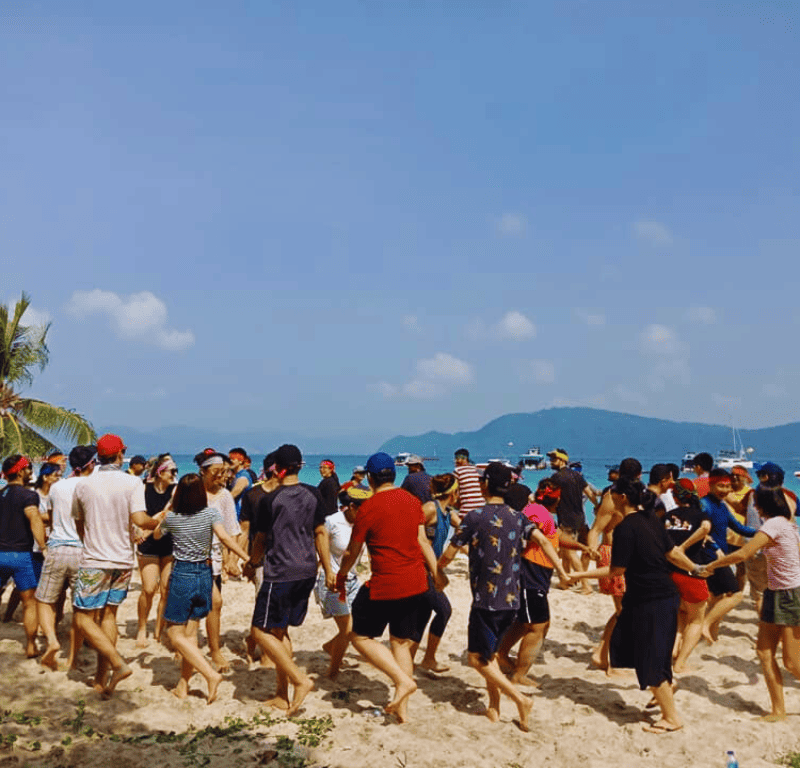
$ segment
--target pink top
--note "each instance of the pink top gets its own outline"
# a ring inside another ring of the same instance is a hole
[[[771,543],[766,545],[763,550],[766,557],[768,586],[770,590],[781,590],[794,589],[800,587],[800,533],[795,523],[782,517],[778,516],[766,520],[759,530],[764,533],[771,539]]]

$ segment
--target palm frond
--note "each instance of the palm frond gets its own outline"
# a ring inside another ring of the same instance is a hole
[[[90,422],[83,416],[69,409],[47,403],[36,399],[22,398],[22,406],[20,410],[20,414],[25,424],[38,432],[43,431],[48,434],[62,438],[74,444],[88,444],[96,441],[96,434]]]
[[[52,449],[56,447],[51,441],[12,416],[0,417],[0,456],[6,456],[17,453],[35,457],[46,455]]]
[[[31,384],[33,380],[32,368],[43,370],[49,359],[49,352],[46,342],[46,337],[50,327],[49,323],[42,325],[22,325],[22,318],[30,303],[29,296],[23,292],[20,300],[16,302],[12,318],[9,319],[8,307],[0,304],[0,382]]]

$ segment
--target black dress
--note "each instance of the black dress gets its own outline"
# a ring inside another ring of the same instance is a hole
[[[149,517],[153,517],[163,510],[172,496],[175,485],[170,485],[163,493],[159,493],[155,488],[153,483],[147,483],[145,487],[145,497],[146,511]],[[172,538],[170,534],[163,535],[161,539],[157,539],[151,534],[145,541],[138,545],[138,551],[140,555],[155,557],[166,557],[172,555]]]

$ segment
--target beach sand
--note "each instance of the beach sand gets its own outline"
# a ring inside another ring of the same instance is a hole
[[[334,632],[333,621],[323,621],[312,598],[305,624],[293,633],[296,660],[318,680],[297,719],[291,722],[262,704],[274,692],[274,671],[248,666],[243,656],[243,637],[251,616],[255,590],[250,583],[228,581],[224,586],[223,637],[232,670],[221,684],[217,702],[206,705],[204,679],[194,676],[189,698],[179,701],[169,692],[180,676],[171,651],[151,639],[146,649],[135,648],[137,581],[119,612],[120,650],[135,671],[106,702],[85,685],[94,668],[94,652],[84,648],[78,673],[52,672],[23,657],[21,625],[0,623],[0,706],[2,710],[0,768],[18,765],[86,767],[105,764],[125,768],[150,764],[164,766],[325,766],[450,767],[581,766],[587,768],[618,768],[622,766],[723,767],[726,749],[735,749],[742,768],[769,767],[789,751],[800,750],[800,685],[786,679],[788,720],[777,724],[759,723],[769,700],[753,647],[757,624],[749,597],[724,622],[719,642],[712,648],[701,643],[690,661],[698,670],[680,678],[676,701],[686,725],[682,731],[660,736],[642,732],[642,725],[657,718],[644,708],[650,694],[640,691],[632,674],[615,679],[589,667],[590,654],[611,612],[611,599],[597,593],[590,596],[554,589],[551,595],[552,625],[542,653],[532,671],[542,686],[532,694],[535,702],[530,734],[516,727],[516,706],[504,698],[499,724],[481,716],[488,698],[482,678],[466,665],[466,625],[470,601],[465,558],[459,557],[450,568],[453,615],[439,651],[439,660],[451,664],[450,671],[436,678],[418,673],[419,690],[410,700],[410,722],[401,726],[379,711],[389,700],[389,681],[350,651],[346,659],[350,665],[334,683],[324,678],[328,658],[319,648]]]

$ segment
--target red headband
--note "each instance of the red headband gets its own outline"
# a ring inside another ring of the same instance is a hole
[[[561,488],[545,488],[536,491],[535,497],[537,501],[555,501],[560,499],[561,495]]]
[[[243,461],[246,459],[246,455],[238,451],[232,451],[230,452],[229,453],[229,458],[234,459],[232,458],[236,457]]]
[[[335,469],[335,467],[334,462],[333,462],[329,460],[324,460],[320,462],[320,466],[327,466],[331,468],[331,469]]]
[[[19,460],[11,467],[3,473],[7,478],[18,473],[23,469],[30,466],[30,462],[27,457],[21,456]]]

